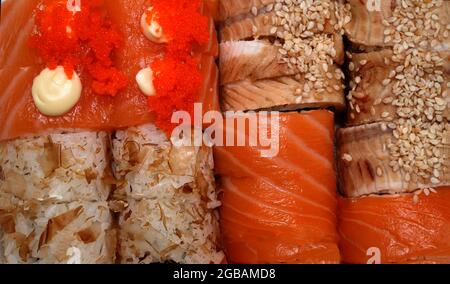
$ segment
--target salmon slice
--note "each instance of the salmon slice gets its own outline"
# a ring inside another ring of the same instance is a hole
[[[252,12],[252,8],[255,7],[259,11],[263,9],[266,10],[267,6],[272,6],[272,10],[274,5],[278,1],[274,0],[242,0],[238,1],[232,0],[220,0],[219,3],[219,8],[220,20],[224,20],[230,18],[243,14],[247,14]]]
[[[274,158],[262,158],[260,151],[263,147],[256,146],[234,147],[215,147],[215,161],[217,174],[222,178],[221,186],[223,193],[221,215],[224,244],[229,261],[233,263],[338,263],[340,259],[335,228],[336,189],[333,159],[333,113],[322,110],[302,113],[284,113],[280,115],[280,151]],[[224,132],[230,134],[229,128]],[[246,136],[250,135],[247,129]]]
[[[32,19],[35,7],[43,0],[30,0],[26,1],[20,0],[6,0],[1,2],[0,41],[0,69],[7,67],[23,67],[42,63],[34,50],[29,49],[28,43],[29,37],[34,27],[34,22]]]
[[[204,0],[208,9],[212,16],[214,20],[218,20],[219,18],[219,6],[220,0]]]
[[[350,61],[352,71],[350,71],[350,77],[354,85],[349,95],[350,109],[348,113],[347,122],[348,125],[358,125],[375,122],[386,121],[394,117],[398,118],[397,111],[397,107],[389,103],[395,96],[393,89],[398,81],[389,74],[396,74],[395,70],[402,64],[391,61],[393,54],[392,49],[383,49],[365,53],[352,53]],[[450,87],[446,85],[450,80],[450,52],[440,52],[438,56],[444,60],[445,64],[442,68],[437,66],[433,67],[433,72],[440,70],[442,73],[443,81],[440,86],[443,92],[449,92]],[[426,97],[428,81],[424,76],[422,81],[417,80],[416,84],[419,91]],[[450,112],[447,107],[443,113],[444,119],[450,120]],[[450,105],[450,95],[444,98]],[[383,117],[384,112],[391,114],[389,117]],[[354,81],[358,76],[360,80],[358,84]]]
[[[385,126],[384,128],[381,122],[354,127],[339,129],[337,135],[338,144],[337,149],[340,184],[341,190],[345,196],[352,197],[359,197],[365,195],[376,194],[412,192],[419,188],[425,188],[439,186],[450,186],[450,163],[448,159],[445,160],[441,170],[439,183],[433,183],[429,178],[425,178],[413,172],[409,174],[403,169],[396,170],[390,164],[391,161],[390,152],[388,148],[390,144],[394,145],[396,141],[393,130]],[[448,125],[446,130],[444,130],[444,141],[448,141],[442,146],[441,153],[448,156],[450,149],[450,125]],[[425,167],[433,177],[433,168],[429,166],[427,161],[416,166]]]
[[[247,79],[254,80],[277,77],[284,76],[294,75],[300,72],[294,67],[290,68],[288,64],[283,61],[283,57],[280,51],[280,47],[274,45],[268,41],[264,40],[255,40],[251,41],[233,41],[220,44],[220,62],[221,84],[222,85]],[[338,63],[343,62],[344,55],[342,37],[333,37],[336,52],[334,58],[328,60]]]
[[[347,0],[351,7],[352,21],[345,26],[345,30],[349,40],[355,43],[370,46],[381,46],[385,47],[395,45],[393,41],[386,42],[387,34],[385,34],[386,26],[382,23],[387,21],[394,16],[396,9],[400,9],[405,15],[411,12],[415,21],[419,19],[419,16],[414,16],[413,12],[415,8],[399,6],[399,2],[395,0],[381,0],[379,11],[375,6],[369,9],[370,3],[368,4],[369,0]],[[441,26],[438,36],[439,39],[437,43],[429,45],[428,48],[436,50],[448,50],[450,47],[450,38],[444,35],[447,26],[450,22],[450,1],[442,1],[442,7],[433,7],[426,12],[429,14],[436,14],[439,18],[438,22]],[[433,33],[424,29],[419,29],[415,35],[420,36]],[[395,24],[388,27],[392,30],[397,28],[400,25]],[[416,1],[420,3],[422,1]],[[423,18],[422,14],[420,17]]]
[[[136,73],[150,64],[153,60],[162,56],[165,46],[155,44],[146,39],[140,30],[140,18],[149,5],[148,0],[127,0],[105,1],[102,8],[115,25],[124,36],[123,45],[114,54],[113,63],[128,79],[128,86],[114,98],[95,95],[90,87],[91,77],[81,67],[76,70],[80,77],[83,85],[81,99],[71,111],[60,117],[48,117],[41,114],[34,104],[31,94],[31,88],[33,80],[46,66],[28,44],[28,40],[34,27],[34,11],[44,0],[7,0],[2,5],[1,13],[2,19],[0,26],[0,75],[0,89],[4,91],[0,95],[0,122],[3,126],[0,130],[0,141],[12,139],[19,137],[63,130],[67,131],[80,129],[99,130],[109,130],[152,122],[156,118],[148,111],[147,98],[140,91],[135,80]],[[195,51],[195,56],[199,59],[200,71],[204,80],[204,84],[196,99],[204,104],[204,111],[211,109],[218,110],[218,73],[215,61],[219,50],[216,31],[212,19],[210,25],[211,40],[209,44]],[[209,11],[203,6],[203,11],[206,16],[210,17]]]
[[[62,117],[48,117],[41,114],[34,104],[31,93],[32,80],[46,67],[28,45],[28,40],[34,27],[33,15],[36,8],[42,1],[8,0],[2,5],[2,14],[0,42],[0,49],[2,53],[7,55],[0,60],[5,60],[0,67],[0,88],[2,92],[0,96],[0,124],[4,127],[0,128],[0,140],[4,140],[45,132],[50,129],[75,129],[106,130],[112,127],[109,118],[113,108],[113,102],[111,98],[95,95],[90,87],[90,79],[86,72],[79,67],[77,71],[83,83],[83,93],[79,102],[71,111]],[[10,38],[14,30],[18,31],[15,35],[14,40]]]
[[[219,52],[218,37],[217,32],[214,21],[215,17],[217,14],[218,4],[218,0],[203,0],[203,4],[205,4],[201,6],[201,13],[206,16],[210,19],[209,23],[210,39],[208,44],[204,47],[199,49],[199,53],[205,53],[214,57],[218,57]]]
[[[127,77],[131,79],[127,88],[116,96],[114,107],[114,127],[121,128],[154,122],[154,117],[148,110],[147,97],[142,94],[134,78],[139,71],[152,63],[155,59],[161,57],[164,51],[164,46],[150,42],[143,34],[140,29],[140,20],[141,16],[149,6],[148,0],[118,0],[116,1],[108,1],[105,3],[112,12],[114,16],[113,20],[119,27],[123,27],[122,31],[126,36],[123,47],[118,51],[116,55],[118,67]],[[212,18],[210,24],[210,32],[211,36],[210,43],[205,47],[196,51],[196,56],[199,61],[200,71],[203,78],[204,84],[196,99],[204,104],[203,109],[205,111],[218,109],[217,71],[214,58],[218,56],[218,50],[217,35]],[[210,17],[209,11],[203,6],[203,13]]]
[[[222,233],[225,237],[225,246],[229,261],[233,263],[265,264],[284,263],[338,263],[340,258],[339,250],[336,244],[335,225],[322,216],[323,212],[314,206],[305,204],[301,201],[291,200],[287,206],[279,205],[285,203],[286,196],[274,189],[272,185],[264,183],[260,180],[246,179],[240,179],[232,181],[225,179],[223,185],[226,196],[224,200],[228,205],[224,204],[221,210]],[[271,201],[266,201],[269,197]]]
[[[427,196],[423,193],[414,198],[415,194],[407,194],[396,196],[374,196],[357,199],[339,199],[339,222],[340,246],[344,263],[351,263],[364,264],[380,255],[380,263],[450,263],[450,187],[437,189],[437,193],[431,193]]]
[[[225,21],[220,28],[220,38],[221,42],[230,41],[241,40],[253,38],[272,36],[276,37],[285,31],[282,24],[282,19],[273,10],[269,12],[263,11],[255,16],[254,14],[249,14]],[[307,34],[310,36],[321,33],[331,34],[335,34],[336,32],[334,24],[338,21],[333,11],[330,11],[330,18],[326,20],[320,28],[316,25],[310,29],[307,30]]]
[[[224,85],[221,90],[221,102],[224,111],[254,110],[271,108],[269,109],[286,110],[308,108],[323,108],[332,107],[338,110],[344,110],[346,106],[342,87],[343,83],[340,78],[340,70],[336,65],[330,70],[331,78],[325,82],[329,85],[326,91],[320,93],[314,88],[313,83],[308,81],[303,73],[295,76],[288,76],[252,81],[248,79]],[[305,92],[305,88],[312,91]]]
[[[209,111],[221,111],[219,100],[219,89],[218,91],[219,83],[219,70],[216,64],[216,57],[209,55],[203,55],[200,63],[201,67],[202,74],[204,82],[201,89],[198,94],[195,101],[202,103],[202,109],[204,114]]]
[[[95,131],[104,130],[111,130],[113,126],[110,121],[110,115],[113,109],[113,102],[111,98],[94,94],[90,88],[86,86],[80,100],[74,108],[68,113],[61,117],[48,117],[41,114],[37,109],[33,101],[31,94],[31,89],[33,80],[42,70],[46,66],[40,65],[23,67],[6,67],[0,70],[0,88],[5,91],[0,96],[0,122],[3,126],[0,130],[0,140],[6,140],[29,135],[40,134],[44,134],[50,131],[59,131],[63,130],[68,131],[78,129],[87,129]],[[79,72],[81,80],[85,83],[89,81],[85,73]]]

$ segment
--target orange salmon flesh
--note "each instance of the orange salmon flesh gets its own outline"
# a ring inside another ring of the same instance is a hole
[[[140,91],[134,78],[139,70],[149,65],[153,59],[162,56],[163,46],[150,42],[143,34],[140,29],[140,17],[150,5],[148,0],[125,0],[105,1],[102,8],[123,35],[123,46],[119,48],[113,57],[113,63],[128,79],[128,86],[114,98],[99,96],[93,93],[90,87],[90,79],[86,71],[80,68],[76,70],[79,75],[83,85],[81,99],[69,113],[59,117],[48,117],[41,114],[34,104],[31,94],[33,79],[46,67],[34,50],[29,47],[29,39],[34,27],[34,13],[43,0],[8,0],[2,3],[0,33],[0,107],[0,141],[7,140],[29,135],[35,135],[54,130],[83,129],[94,130],[112,130],[152,122],[155,118],[148,112],[147,99]],[[203,111],[219,110],[218,91],[218,71],[215,61],[218,54],[217,36],[211,13],[205,3],[202,8],[204,14],[210,18],[210,43],[205,47],[195,52],[203,78],[203,85],[195,101],[203,103]]]
[[[380,263],[450,263],[450,187],[438,188],[436,193],[431,193],[427,196],[422,192],[414,202],[414,194],[406,194],[394,196],[373,196],[356,199],[348,199],[340,198],[339,203],[339,220],[340,246],[344,263],[351,263],[362,264],[375,261],[378,256]]]
[[[215,161],[217,174],[221,177],[221,189],[223,193],[221,212],[221,224],[225,249],[230,263],[340,263],[340,257],[336,227],[336,183],[333,152],[334,117],[331,112],[323,110],[300,113],[286,113],[280,115],[280,153],[274,158],[262,158],[258,147],[215,147]]]

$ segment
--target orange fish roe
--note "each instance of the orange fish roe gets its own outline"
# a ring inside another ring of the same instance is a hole
[[[169,40],[166,46],[166,52],[164,58],[154,61],[151,66],[154,73],[154,78],[153,82],[156,90],[156,96],[148,98],[149,109],[156,114],[157,118],[156,125],[170,136],[170,132],[173,130],[174,126],[171,122],[171,117],[173,112],[181,110],[186,111],[193,115],[194,98],[200,90],[203,78],[200,72],[199,63],[198,59],[193,57],[195,50],[202,46],[207,44],[210,39],[208,27],[208,18],[200,13],[200,9],[202,4],[201,0],[166,0],[162,1],[154,1],[152,10],[147,12],[147,19],[150,20],[153,15],[160,25],[164,33]]]
[[[147,20],[149,25],[153,15],[156,21],[157,20],[166,36],[170,41],[167,46],[168,52],[176,54],[185,54],[191,52],[193,47],[196,45],[200,46],[208,43],[210,36],[208,32],[208,18],[200,13],[201,4],[202,0],[165,0],[163,1],[153,1],[152,5],[153,9],[151,11],[147,11]]]
[[[157,92],[157,96],[150,96],[148,99],[149,109],[157,114],[157,118],[156,125],[168,134],[173,130],[173,124],[171,124],[171,118],[173,111],[182,110],[189,112],[192,118],[193,112],[193,107],[195,94],[197,94],[201,86],[202,78],[200,72],[196,72],[198,69],[198,62],[192,58],[186,57],[183,62],[178,58],[167,57],[156,61],[151,65],[155,73],[154,85]]]
[[[121,46],[122,39],[121,35],[99,9],[103,0],[81,1],[81,11],[75,12],[67,10],[67,0],[45,0],[43,7],[36,12],[35,20],[37,32],[31,36],[31,46],[36,48],[50,69],[55,69],[58,65],[62,65],[68,77],[72,78],[74,70],[80,65],[86,69],[93,79],[91,86],[95,94],[115,96],[119,90],[125,87],[127,83],[126,77],[114,66],[111,58],[113,50]]]

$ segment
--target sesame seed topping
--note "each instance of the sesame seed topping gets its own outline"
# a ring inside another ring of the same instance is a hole
[[[443,26],[442,8],[443,0],[431,0],[427,1],[411,0],[401,0],[398,5],[393,8],[391,17],[383,21],[384,31],[384,42],[392,52],[392,56],[384,56],[383,60],[387,71],[386,77],[379,82],[385,91],[379,94],[371,94],[375,98],[364,103],[374,102],[370,106],[358,101],[358,97],[353,94],[368,92],[356,83],[373,70],[356,69],[356,63],[363,65],[367,64],[370,53],[352,54],[346,56],[350,59],[349,69],[354,77],[350,82],[350,88],[349,105],[358,105],[370,110],[371,115],[385,122],[381,124],[381,129],[392,131],[393,139],[390,143],[386,143],[390,158],[389,165],[396,172],[400,171],[404,173],[404,180],[417,182],[419,177],[421,183],[428,182],[435,184],[440,184],[443,173],[444,165],[448,165],[448,155],[444,155],[442,151],[445,139],[449,139],[446,131],[449,127],[447,118],[448,114],[448,89],[450,85],[445,68],[447,58],[439,52],[445,45],[450,25]],[[350,110],[350,118],[355,119],[361,115],[356,108]],[[388,90],[390,95],[385,95]]]
[[[342,4],[338,1],[325,0],[321,1],[303,0],[277,0],[273,8],[277,17],[273,27],[269,29],[270,34],[275,35],[281,39],[280,49],[280,53],[282,57],[282,63],[287,64],[288,68],[293,69],[297,72],[304,74],[305,80],[314,83],[309,87],[314,88],[314,93],[321,97],[320,93],[327,91],[340,91],[343,89],[334,87],[334,82],[330,82],[333,77],[328,75],[332,67],[338,69],[333,67],[335,58],[337,54],[335,46],[334,34],[340,35],[344,34],[343,26],[347,23],[351,21],[351,16],[349,5]],[[343,76],[339,76],[336,80],[341,80]]]

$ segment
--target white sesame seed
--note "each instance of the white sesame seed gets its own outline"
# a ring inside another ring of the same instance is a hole
[[[342,156],[342,160],[347,161],[345,162],[350,162],[354,159],[353,158],[350,154],[346,153],[345,152]]]
[[[386,118],[390,116],[390,113],[388,112],[383,112],[381,115],[382,118]]]
[[[438,178],[434,177],[433,177],[429,180],[433,183],[431,184],[439,184],[440,182],[440,180]]]
[[[253,6],[255,7],[252,7],[251,11],[254,16],[257,16],[258,15],[258,11],[257,7]]]
[[[379,177],[383,176],[383,172],[381,168],[382,167],[377,167],[376,172]]]

